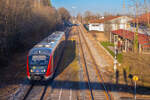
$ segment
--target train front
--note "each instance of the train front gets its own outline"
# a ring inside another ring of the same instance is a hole
[[[30,51],[28,56],[27,57],[27,76],[29,80],[46,80],[52,77],[52,73],[51,58],[51,50],[46,48],[35,48]]]

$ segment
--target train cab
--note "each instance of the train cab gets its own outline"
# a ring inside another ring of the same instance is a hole
[[[52,53],[51,49],[47,48],[35,48],[33,49],[29,52],[27,66],[28,64],[28,73],[29,71],[28,75],[28,79],[34,80],[39,79],[47,79],[53,76],[50,74],[53,72],[51,64],[51,58],[50,60],[51,56],[51,51]]]

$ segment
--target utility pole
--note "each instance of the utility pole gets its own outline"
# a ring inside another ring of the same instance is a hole
[[[74,6],[72,6],[73,16],[73,24],[75,24],[75,18],[76,20],[75,11],[76,7]]]
[[[139,4],[138,5],[139,1],[140,0],[136,0],[138,1],[135,1],[136,12],[135,16],[136,22],[135,23],[136,29],[134,35],[134,52],[136,52],[137,54],[138,48],[138,35],[139,25],[138,14],[139,8],[138,10]]]
[[[123,0],[123,11],[125,8],[125,0]]]
[[[149,10],[147,4],[147,0],[144,0],[145,12],[146,12],[148,23],[147,21],[148,27],[150,25],[150,21],[149,14]]]
[[[124,30],[123,28],[123,38],[124,36],[124,34],[126,34],[124,31],[125,29],[126,31],[127,26],[128,22],[127,24],[124,20],[123,24],[122,22],[123,26]],[[125,17],[125,9],[126,11],[125,6],[125,0],[123,0],[123,7],[124,19]],[[127,50],[127,39],[124,38],[125,45],[125,53]]]

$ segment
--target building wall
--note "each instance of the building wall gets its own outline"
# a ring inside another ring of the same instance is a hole
[[[113,43],[114,43],[115,39],[117,43],[117,47],[118,51],[122,52],[126,52],[133,51],[133,41],[126,39],[123,38],[119,36],[112,33],[111,34],[111,38],[110,42]],[[114,38],[117,37],[116,39]]]
[[[104,31],[104,24],[102,24],[96,23],[98,24],[94,23],[95,24],[92,23],[90,24],[89,25],[89,31]]]
[[[105,24],[104,29],[104,31],[107,38],[110,40],[110,32],[114,30],[123,29],[127,29],[128,27],[128,21],[132,20],[133,19],[126,16],[121,16],[123,17],[119,17],[112,20],[110,20],[106,22],[105,22],[104,26]]]

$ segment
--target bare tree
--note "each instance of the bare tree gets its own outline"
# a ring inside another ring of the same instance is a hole
[[[69,20],[70,16],[69,12],[65,9],[61,8],[62,12],[60,12],[54,8],[53,8],[49,6],[45,6],[41,4],[37,1],[33,0],[0,0],[0,55],[2,58],[3,59],[2,55],[8,55],[8,53],[14,51],[12,50],[17,49],[21,47],[21,49],[26,48],[30,46],[32,46],[33,42],[41,40],[41,39],[49,34],[58,28],[58,26],[62,26],[63,19],[64,20]]]
[[[92,19],[92,17],[91,19],[92,13],[90,11],[86,11],[84,14],[84,18],[86,25],[88,22],[88,21]]]
[[[132,6],[134,9],[133,13],[134,12],[135,12],[135,16],[136,22],[135,21],[136,29],[134,36],[134,52],[137,52],[138,50],[138,34],[139,26],[139,22],[138,18],[139,14],[141,14],[143,11],[142,12],[143,8],[142,10],[143,6],[142,8],[142,2],[141,2],[138,0],[131,0],[132,4],[133,5],[129,5]]]
[[[96,19],[100,19],[101,17],[102,16],[98,13],[95,14]]]
[[[89,20],[97,20],[101,18],[101,15],[99,13],[95,13],[95,14],[89,11],[86,11],[84,14],[84,20],[86,24],[87,24]]]
[[[150,7],[149,9],[150,0],[149,1],[148,3],[148,0],[144,0],[144,6],[143,4],[144,8],[143,6],[145,12],[147,15],[146,14],[147,18],[147,26],[149,26],[150,28],[150,18],[149,11]]]
[[[82,16],[79,12],[77,15],[77,20],[81,22],[82,24]]]
[[[60,14],[63,21],[68,21],[70,18],[71,17],[69,12],[68,11],[68,10],[63,7],[61,8],[59,8],[58,11]]]

